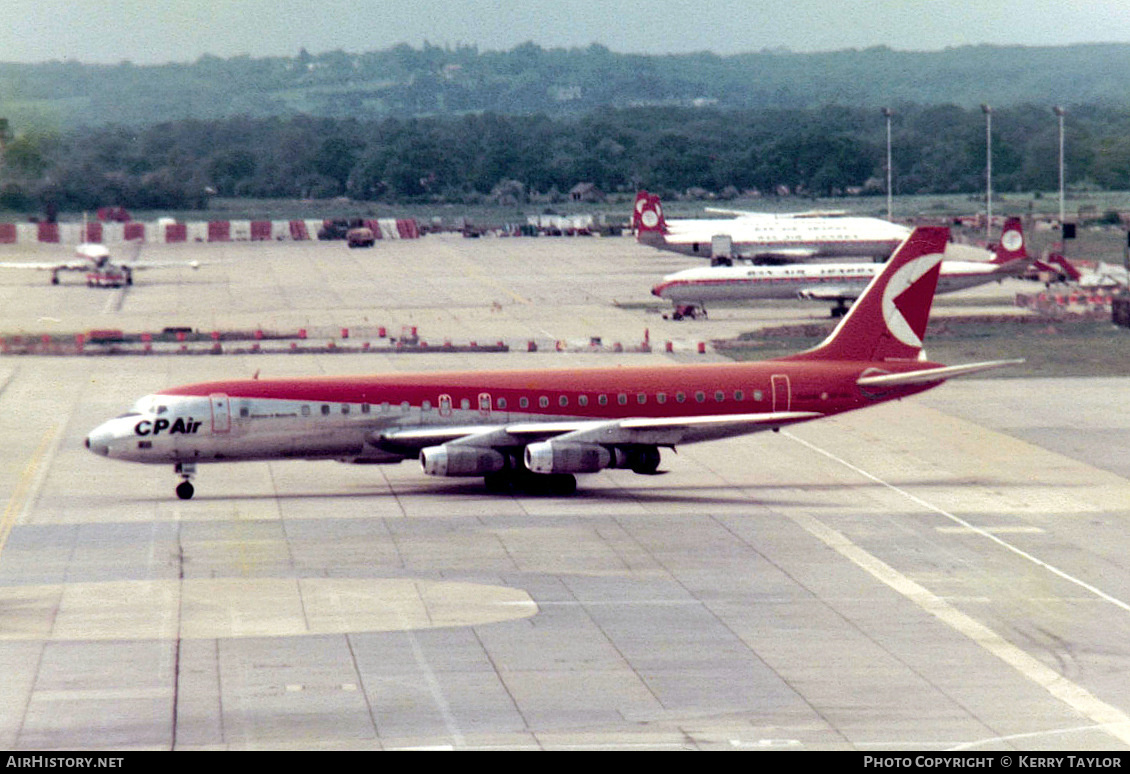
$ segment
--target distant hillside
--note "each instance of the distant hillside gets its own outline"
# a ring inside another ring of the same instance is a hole
[[[988,102],[994,106],[1080,104],[1119,108],[1130,107],[1130,44],[1103,44],[1050,47],[972,46],[933,52],[896,51],[886,47],[815,54],[764,52],[721,57],[710,53],[658,56],[617,54],[598,44],[579,49],[546,49],[529,42],[506,52],[479,51],[476,47],[397,46],[387,50],[358,54],[335,52],[266,59],[203,57],[194,63],[140,66],[126,62],[112,66],[62,62],[0,65],[0,112],[15,128],[68,129],[82,125],[148,125],[187,118],[282,117],[304,114],[321,117],[365,119],[470,113],[577,115],[603,107],[666,106],[710,106],[725,109],[810,109],[832,104],[863,108],[894,104],[952,104],[967,108]]]

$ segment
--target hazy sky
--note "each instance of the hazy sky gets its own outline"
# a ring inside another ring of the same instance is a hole
[[[0,0],[5,19],[0,29],[0,61],[73,60],[112,64],[126,59],[138,64],[191,61],[202,55],[294,56],[302,46],[314,54],[336,49],[357,52],[387,48],[400,42],[419,47],[425,40],[435,45],[475,44],[482,50],[506,50],[530,40],[546,48],[584,46],[596,42],[623,53],[676,53],[710,50],[720,55],[782,47],[797,51],[827,51],[883,45],[902,50],[936,50],[950,46],[984,43],[1044,46],[1086,42],[1130,42],[1130,2],[1123,0],[689,0],[399,0],[76,0]]]

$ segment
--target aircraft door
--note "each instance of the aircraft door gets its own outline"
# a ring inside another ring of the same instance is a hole
[[[791,406],[791,390],[789,378],[787,375],[776,374],[771,376],[772,398],[772,407],[773,411],[789,411]]]
[[[212,417],[212,432],[217,434],[228,433],[231,427],[230,410],[230,402],[228,398],[225,394],[211,394],[209,398]]]

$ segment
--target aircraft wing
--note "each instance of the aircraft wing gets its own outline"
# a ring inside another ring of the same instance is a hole
[[[518,447],[551,438],[573,442],[609,445],[642,444],[670,446],[718,439],[773,429],[823,416],[818,412],[770,412],[766,413],[664,418],[632,418],[613,420],[591,420],[515,423],[484,428],[480,426],[454,427],[426,427],[374,432],[369,440],[377,447],[408,456],[426,447],[445,443],[496,448]]]
[[[188,268],[197,269],[204,263],[194,260],[192,261],[122,261],[116,264],[131,271],[154,269],[181,268]]]
[[[855,300],[863,292],[863,287],[839,286],[830,284],[798,291],[798,297],[805,300],[828,301],[833,301],[837,302],[851,300]]]
[[[88,271],[92,269],[91,264],[87,261],[81,261],[56,262],[52,263],[30,262],[0,262],[0,268],[5,269],[29,269],[43,271]]]
[[[829,217],[842,217],[850,214],[845,210],[814,210],[791,213],[771,213],[707,207],[706,212],[732,215],[740,217],[759,218],[806,218]]]
[[[856,383],[861,387],[886,387],[912,385],[930,383],[1010,365],[1015,365],[1026,362],[1022,359],[1012,359],[952,366],[939,367],[908,372],[891,374],[878,374],[861,376]]]
[[[799,247],[778,247],[770,249],[756,249],[748,253],[744,250],[740,250],[743,258],[759,258],[768,259],[772,258],[790,261],[806,260],[815,256],[817,252],[815,248]]]

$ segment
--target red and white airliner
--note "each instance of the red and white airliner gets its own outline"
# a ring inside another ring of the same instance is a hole
[[[713,265],[731,265],[735,259],[764,264],[794,263],[820,258],[843,257],[868,257],[878,261],[885,260],[910,234],[911,228],[880,219],[825,211],[775,214],[708,208],[709,211],[734,215],[730,218],[666,220],[659,196],[641,190],[636,197],[632,223],[638,242],[662,250],[709,259]],[[990,257],[985,250],[974,246],[951,243],[946,247],[946,258],[952,260],[985,260]]]
[[[841,316],[882,268],[881,264],[858,261],[851,263],[818,262],[780,266],[713,266],[688,269],[668,275],[652,289],[652,294],[671,301],[675,304],[674,319],[692,318],[705,313],[706,304],[717,305],[743,304],[751,301],[795,298],[834,302],[832,316]],[[985,251],[986,260],[954,260],[949,257],[953,243],[947,244],[945,257],[941,264],[937,293],[948,293],[1019,275],[1029,266],[1029,259],[1025,246],[1020,218],[1011,218],[1005,223],[1000,243],[993,251]]]
[[[657,472],[661,449],[767,430],[862,408],[921,392],[954,377],[1018,361],[1000,361],[947,367],[922,359],[922,342],[949,230],[926,226],[913,232],[823,344],[799,354],[766,362],[556,370],[480,371],[210,382],[167,389],[140,399],[130,412],[99,425],[85,440],[90,451],[112,459],[172,465],[183,481],[175,491],[184,500],[194,495],[191,480],[199,463],[296,458],[379,464],[418,458],[425,473],[440,476],[480,476],[493,492],[517,487],[568,494],[576,488],[575,474],[623,467],[644,475]]]
[[[792,262],[830,256],[886,258],[908,237],[909,228],[880,219],[822,212],[777,214],[716,210],[738,216],[731,218],[666,220],[659,197],[641,190],[636,197],[633,220],[638,242],[660,249],[705,258],[724,265],[737,258],[767,263]]]

